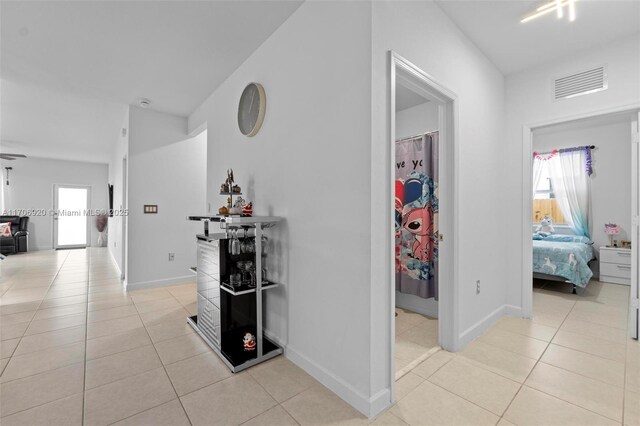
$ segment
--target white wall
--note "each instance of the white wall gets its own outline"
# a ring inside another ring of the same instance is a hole
[[[397,112],[396,117],[396,139],[399,139],[438,130],[438,105],[434,102],[425,102],[425,103],[409,108]]]
[[[435,102],[426,102],[410,108],[405,109],[396,113],[396,139],[413,136],[419,134],[438,130],[438,121],[439,117],[438,106]],[[437,318],[438,314],[438,303],[432,298],[428,299],[424,299],[414,295],[401,293],[396,290],[396,306],[426,315]]]
[[[46,159],[31,157],[10,162],[4,161],[0,162],[3,171],[6,166],[14,167],[10,172],[10,185],[5,187],[5,210],[20,209],[53,209],[53,184],[62,184],[85,185],[91,186],[90,210],[108,210],[108,166],[104,164]],[[30,216],[28,228],[29,232],[29,251],[53,249],[53,220],[50,214],[42,216]],[[90,245],[97,245],[98,232],[95,227],[95,217],[90,217]]]
[[[108,244],[109,250],[120,271],[125,273],[126,278],[126,271],[122,271],[123,267],[123,250],[125,250],[127,242],[126,231],[123,233],[123,220],[126,224],[126,217],[123,216],[126,204],[123,199],[123,159],[127,157],[128,153],[129,139],[129,106],[124,109],[122,116],[122,129],[125,129],[125,134],[120,133],[112,147],[112,152],[109,167],[109,184],[113,185],[113,209],[123,213],[116,213],[108,220]]]
[[[190,130],[206,121],[208,125],[208,198],[214,211],[225,202],[218,192],[227,168],[232,168],[246,198],[254,202],[254,212],[258,215],[272,214],[284,217],[287,221],[270,231],[282,257],[278,270],[283,287],[267,292],[268,311],[267,327],[276,338],[287,345],[286,355],[363,412],[369,409],[371,366],[367,355],[372,331],[370,327],[370,169],[371,5],[367,2],[305,2],[261,47],[220,86],[190,118]],[[245,138],[237,128],[237,104],[244,87],[252,80],[261,83],[266,91],[267,109],[263,128],[254,138]]]
[[[581,115],[594,114],[613,108],[639,107],[640,103],[640,53],[638,36],[634,36],[548,64],[508,76],[506,80],[506,119],[507,143],[500,152],[503,160],[500,170],[502,191],[506,205],[504,210],[513,213],[504,218],[504,229],[508,229],[512,244],[505,260],[503,273],[508,280],[508,304],[522,306],[522,253],[520,248],[523,247],[522,234],[523,227],[530,219],[530,212],[523,212],[522,205],[524,195],[522,186],[523,148],[523,125],[535,127],[539,124],[568,120]],[[609,86],[607,90],[583,96],[557,101],[552,101],[551,84],[554,78],[606,63]]]
[[[588,145],[594,145],[598,148],[592,151],[592,163],[594,172],[591,177],[591,199],[590,232],[597,258],[599,255],[599,247],[609,245],[609,238],[604,232],[604,223],[615,223],[621,226],[622,234],[615,239],[629,239],[631,228],[631,120],[627,114],[606,120],[590,120],[569,125],[559,125],[535,131],[533,141],[534,149],[540,152],[547,152],[554,149]],[[597,262],[593,262],[594,271],[597,275]]]
[[[375,1],[373,7],[372,151],[372,161],[376,164],[389,164],[387,144],[389,107],[388,98],[388,51],[393,50],[415,64],[458,96],[457,129],[459,149],[456,153],[456,166],[459,172],[455,197],[459,214],[458,230],[460,243],[456,260],[459,266],[455,273],[459,284],[457,328],[456,332],[463,343],[479,334],[501,315],[505,300],[506,278],[502,272],[500,259],[506,257],[507,245],[498,245],[486,251],[487,238],[485,224],[494,222],[503,205],[502,197],[494,189],[500,185],[498,170],[502,161],[497,154],[504,146],[504,79],[501,73],[449,19],[433,2],[411,2]],[[390,171],[381,166],[372,169],[372,250],[372,329],[377,331],[372,342],[372,394],[381,392],[390,386],[389,357],[390,336],[389,321],[389,258],[390,237],[386,232],[390,215],[388,184]],[[482,292],[476,296],[475,283],[478,278],[482,283]]]
[[[201,233],[203,228],[200,223],[187,221],[186,216],[204,213],[206,194],[206,131],[193,139],[186,134],[187,122],[184,118],[131,106],[129,123],[128,206],[128,273],[127,288],[155,286],[183,281],[194,278],[187,268],[196,264],[196,234]],[[143,214],[144,204],[158,204],[158,214]],[[175,253],[175,261],[169,261],[169,252]]]

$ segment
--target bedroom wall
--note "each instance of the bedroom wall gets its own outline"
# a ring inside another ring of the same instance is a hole
[[[361,411],[369,415],[371,363],[367,355],[372,333],[370,326],[370,224],[371,40],[371,4],[367,2],[305,2],[189,117],[189,130],[197,129],[206,121],[208,129],[207,195],[213,212],[226,201],[217,193],[229,167],[233,169],[237,183],[243,188],[244,198],[253,201],[255,215],[280,215],[286,220],[268,232],[276,246],[278,264],[271,266],[270,273],[277,272],[281,286],[266,293],[268,308],[266,322],[269,333],[286,346],[286,356]],[[237,127],[237,107],[242,90],[251,81],[264,85],[267,99],[265,121],[259,133],[251,138],[244,137]]]
[[[396,139],[413,136],[419,134],[428,132],[438,130],[439,113],[437,104],[433,102],[425,102],[425,103],[396,112]],[[432,298],[428,299],[424,299],[414,295],[401,293],[396,290],[396,306],[405,309],[420,313],[428,316],[437,318],[438,314],[438,303]]]
[[[604,119],[587,120],[576,123],[552,126],[534,132],[533,142],[535,151],[546,152],[559,148],[589,145],[594,145],[598,148],[592,151],[593,168],[594,172],[591,177],[591,222],[590,231],[597,257],[599,258],[599,247],[609,245],[609,238],[604,232],[604,223],[615,223],[621,225],[622,233],[616,240],[629,239],[631,228],[631,121],[628,113]],[[597,277],[599,271],[597,262],[593,262],[592,267]]]
[[[128,270],[127,287],[131,289],[165,285],[194,279],[188,268],[196,263],[196,244],[195,235],[202,232],[202,224],[186,220],[187,215],[200,214],[204,211],[206,195],[206,132],[191,139],[186,133],[187,123],[186,118],[131,106],[130,114],[129,172],[128,207]],[[158,204],[158,214],[143,214],[143,204]],[[174,261],[169,261],[169,253],[175,253]]]
[[[372,58],[372,162],[377,165],[388,164],[388,84],[389,50],[393,50],[415,64],[459,96],[456,127],[459,143],[456,164],[458,175],[455,198],[458,208],[458,222],[459,242],[457,260],[459,266],[455,273],[459,283],[457,328],[456,333],[463,344],[477,336],[494,322],[504,311],[507,279],[502,271],[502,259],[506,256],[508,244],[498,245],[486,251],[487,230],[485,225],[493,223],[503,210],[504,202],[499,190],[503,185],[499,178],[502,159],[498,154],[504,147],[504,79],[502,74],[433,2],[375,1],[373,5]],[[388,302],[389,284],[387,280],[391,266],[388,262],[391,243],[385,229],[390,213],[388,185],[389,171],[382,167],[374,167],[371,174],[372,247],[372,329],[377,331],[372,342],[372,394],[382,392],[390,386],[389,379],[390,315]],[[482,280],[481,294],[476,294],[475,281]]]
[[[522,126],[526,124],[534,127],[537,123],[567,121],[584,114],[595,114],[613,108],[638,108],[640,103],[640,44],[637,36],[622,39],[604,46],[577,53],[573,56],[514,74],[506,77],[506,127],[507,143],[500,152],[504,160],[500,168],[501,180],[503,184],[505,210],[514,213],[502,217],[504,229],[508,229],[513,248],[519,248],[507,251],[503,272],[508,279],[508,303],[518,307],[522,306],[522,253],[520,249],[524,244],[522,240],[522,230],[529,218],[529,213],[522,211],[523,190],[522,185],[522,168],[523,160],[522,139]],[[609,86],[607,90],[560,101],[553,101],[551,93],[551,83],[554,78],[606,63]]]
[[[4,186],[5,192],[5,209],[43,209],[47,211],[53,208],[53,184],[62,184],[85,185],[91,186],[91,196],[89,208],[93,210],[108,210],[108,168],[106,164],[59,160],[31,157],[10,162],[6,161],[0,162],[2,168],[9,166],[14,168],[10,173],[10,186]],[[30,215],[29,226],[29,251],[53,249],[53,220],[50,214],[42,216]],[[90,224],[89,245],[97,246],[98,233],[95,227],[95,217],[89,217]]]

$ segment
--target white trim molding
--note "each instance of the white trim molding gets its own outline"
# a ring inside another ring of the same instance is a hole
[[[156,288],[161,287],[179,284],[186,284],[195,281],[195,275],[188,275],[184,276],[165,279],[130,283],[125,284],[128,291],[132,291],[142,289]]]
[[[459,149],[458,134],[458,99],[457,95],[418,67],[393,51],[389,51],[389,95],[388,102],[389,132],[386,139],[386,150],[388,158],[382,164],[386,164],[388,176],[386,186],[388,217],[385,223],[388,244],[389,290],[390,317],[388,321],[391,336],[390,353],[390,399],[388,403],[392,405],[395,388],[395,369],[394,362],[395,340],[395,261],[395,231],[393,214],[395,174],[395,97],[397,80],[413,91],[439,104],[440,162],[439,171],[440,210],[447,214],[440,214],[439,225],[441,235],[439,265],[439,282],[451,283],[439,289],[438,313],[439,323],[439,345],[446,350],[455,351],[460,349],[459,323],[458,240],[459,218],[458,205],[459,159],[457,154]]]
[[[349,384],[331,372],[321,366],[294,348],[288,345],[285,352],[288,359],[301,368],[337,395],[369,418],[373,418],[383,411],[389,406],[390,394],[389,388],[381,391],[369,398]]]

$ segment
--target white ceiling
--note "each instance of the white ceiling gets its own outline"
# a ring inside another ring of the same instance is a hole
[[[180,1],[1,1],[1,43],[2,61],[0,71],[2,78],[26,85],[36,85],[67,92],[74,92],[124,104],[135,104],[140,97],[150,98],[154,110],[187,116],[300,6],[301,1]]]
[[[429,102],[430,101],[419,94],[407,88],[401,84],[396,84],[396,112],[402,111],[415,106]]]
[[[468,0],[455,1],[449,0],[436,0],[440,7],[458,26],[489,58],[506,75],[549,62],[582,50],[588,49],[612,42],[617,39],[640,33],[640,1],[634,0],[621,1],[613,0],[576,0],[576,20],[570,23],[566,17],[560,20],[552,13],[525,23],[519,23],[523,17],[549,1],[511,0],[478,1]]]
[[[151,109],[183,116],[187,116],[199,105],[301,5],[302,1],[175,1],[0,1],[0,26],[1,128],[0,151],[23,153],[30,156],[108,163],[111,149],[121,130],[128,106],[143,97],[152,100]]]
[[[123,104],[32,86],[26,86],[2,79],[0,89],[2,94],[0,105],[1,135],[0,152],[22,153],[30,157],[37,157],[105,163],[109,162],[112,145],[117,141],[127,113],[127,107]]]

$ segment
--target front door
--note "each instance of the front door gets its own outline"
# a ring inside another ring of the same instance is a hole
[[[88,213],[90,197],[90,186],[66,185],[54,185],[54,208],[53,225],[54,249],[81,248],[87,247],[90,243],[90,234]]]

